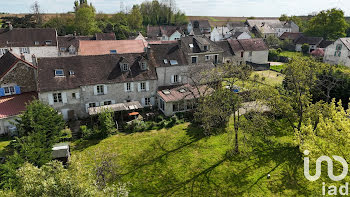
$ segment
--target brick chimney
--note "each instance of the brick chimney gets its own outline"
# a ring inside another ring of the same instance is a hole
[[[11,23],[9,23],[8,27],[9,31],[12,31],[13,29],[13,27]]]

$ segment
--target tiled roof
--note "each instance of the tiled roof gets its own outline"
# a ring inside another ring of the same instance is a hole
[[[58,43],[59,49],[64,48],[68,51],[68,49],[70,46],[74,46],[77,50],[79,47],[79,41],[82,40],[91,40],[94,38],[91,36],[58,36]]]
[[[0,47],[24,47],[45,46],[57,46],[57,34],[55,29],[31,28],[15,28],[11,30],[5,29],[0,29]],[[46,45],[46,41],[51,41],[51,45]]]
[[[161,36],[161,34],[160,27],[158,26],[147,26],[147,37],[152,39],[153,37],[153,39]]]
[[[334,43],[334,41],[326,40],[322,40],[320,44],[319,43],[319,48],[325,48]]]
[[[323,39],[322,37],[315,37],[301,36],[296,42],[296,44],[303,44],[316,45],[320,44]]]
[[[232,50],[230,45],[228,41],[226,40],[222,41],[217,41],[216,44],[220,46],[224,51],[224,56],[229,57],[229,56],[233,56],[235,55],[233,50]]]
[[[114,33],[96,33],[95,35],[95,39],[98,40],[116,40],[116,37]]]
[[[180,46],[183,51],[187,53],[198,53],[202,52],[199,46],[199,44],[202,44],[209,45],[209,49],[208,52],[221,52],[224,50],[217,45],[217,44],[206,37],[202,36],[187,36],[181,38],[181,46]],[[190,44],[194,46],[191,49]]]
[[[250,19],[252,20],[247,20],[247,22],[251,27],[255,26],[255,25],[259,27],[264,26],[268,26],[272,28],[290,28],[290,23],[284,21],[276,20],[266,20],[254,19]]]
[[[154,66],[151,61],[147,61],[148,70],[141,70],[139,63],[139,60],[146,54],[117,54],[115,55],[80,56],[51,58],[42,58],[38,59],[38,86],[39,92],[73,89],[78,88],[81,86],[89,85],[104,84],[121,83],[125,82],[149,80],[156,80],[157,78]],[[122,61],[128,61],[130,70],[122,73],[119,63]],[[54,77],[54,69],[63,69],[66,77]],[[70,76],[68,71],[74,71],[74,75]]]
[[[170,60],[176,60],[178,64],[175,66],[183,65],[187,65],[187,62],[185,57],[179,46],[180,45],[176,42],[177,43],[167,44],[152,44],[150,45],[151,51],[151,60],[154,61],[154,65],[157,67],[168,66],[173,66],[170,64]],[[168,60],[165,63],[164,60]]]
[[[288,32],[284,32],[280,37],[281,40],[289,39],[290,40],[295,41],[302,36],[303,36],[303,33],[296,33]]]
[[[233,52],[240,51],[263,51],[268,50],[268,48],[263,40],[264,39],[256,38],[254,39],[244,39],[238,40],[228,39],[228,41],[230,45]]]
[[[145,47],[143,40],[112,40],[108,41],[100,40],[96,41],[94,40],[88,41],[82,40],[80,41],[79,42],[79,55],[97,55],[110,54],[110,50],[116,50],[117,54],[136,53],[143,53],[145,49],[146,45]]]
[[[0,79],[14,66],[15,66],[17,62],[21,61],[31,67],[36,68],[36,67],[29,63],[24,60],[20,59],[20,57],[19,57],[14,54],[10,52],[5,53],[0,59]]]
[[[194,26],[194,23],[197,22],[199,23],[199,27],[202,28],[211,28],[210,24],[208,20],[191,20],[192,25]]]
[[[38,96],[36,92],[32,92],[28,93],[25,93],[17,95],[13,95],[4,97],[0,97],[0,119],[8,118],[9,117],[18,115],[22,112],[26,110],[26,104],[27,104],[34,100],[38,98]]]
[[[204,85],[198,86],[198,88],[190,85],[188,84],[184,84],[186,85],[179,86],[175,86],[168,88],[164,87],[159,89],[157,93],[165,102],[172,102],[184,100],[190,100],[195,98],[199,98],[201,96],[210,94],[213,91],[208,86]],[[165,95],[164,90],[168,92],[170,93]],[[180,92],[180,90],[185,90],[184,92]]]
[[[181,32],[179,33],[183,32],[182,29],[182,27],[176,26],[167,26],[163,25],[165,26],[148,26],[147,29],[147,37],[150,39],[154,39],[158,37],[163,37],[161,36],[166,35],[168,37],[169,37],[177,31]]]
[[[343,43],[348,49],[349,51],[350,49],[350,37],[345,37],[347,38],[340,38],[340,39]]]

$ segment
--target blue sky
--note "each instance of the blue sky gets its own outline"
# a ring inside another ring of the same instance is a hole
[[[224,16],[279,16],[284,13],[290,15],[305,15],[322,10],[336,7],[344,10],[346,15],[350,16],[350,0],[176,0],[177,7],[184,11],[188,15]],[[92,2],[98,12],[113,13],[119,11],[121,1],[125,6],[130,8],[133,4],[141,3],[144,0],[88,0],[88,2]],[[73,4],[74,0],[37,0],[41,6],[44,13],[58,13],[72,11]],[[0,12],[17,13],[28,13],[30,10],[30,6],[35,0],[0,0]]]

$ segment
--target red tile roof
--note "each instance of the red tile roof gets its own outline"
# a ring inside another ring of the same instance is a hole
[[[80,40],[79,43],[79,55],[101,55],[110,54],[110,50],[116,50],[117,54],[134,53],[143,53],[145,49],[146,45],[145,47],[143,40]]]
[[[32,92],[28,93],[24,93],[19,95],[13,95],[4,97],[0,97],[0,119],[4,119],[13,116],[18,115],[22,112],[26,110],[26,104],[38,98],[38,96],[36,92]]]

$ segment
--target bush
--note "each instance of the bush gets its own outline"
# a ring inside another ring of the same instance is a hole
[[[269,51],[269,56],[268,57],[269,61],[278,61],[278,57],[280,53],[279,50],[272,49],[270,50]]]
[[[70,141],[72,138],[72,133],[70,129],[68,128],[64,128],[66,129],[61,130],[61,134],[60,134],[61,136],[59,141],[61,142]]]
[[[82,137],[85,139],[92,139],[94,137],[94,133],[92,129],[89,129],[86,125],[82,125],[81,127],[80,125],[80,130],[82,134]]]
[[[106,110],[104,111],[98,115],[99,124],[99,128],[101,136],[102,137],[106,137],[115,132],[116,132],[115,123],[114,124],[113,114],[110,110]]]
[[[310,47],[309,44],[305,44],[307,43],[303,44],[301,48],[303,53],[304,54],[308,54],[309,52]]]

